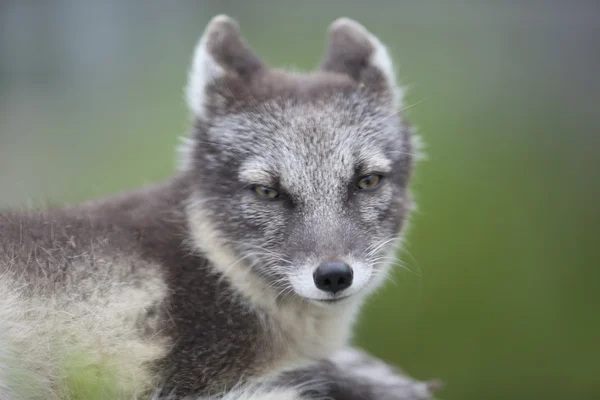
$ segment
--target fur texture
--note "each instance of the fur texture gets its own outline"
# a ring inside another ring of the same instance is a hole
[[[240,35],[238,24],[224,15],[211,20],[194,53],[186,95],[193,118],[192,137],[185,141],[181,171],[167,182],[111,198],[63,208],[31,212],[0,211],[0,297],[5,299],[0,308],[0,371],[0,398],[75,399],[73,380],[84,380],[98,366],[99,385],[110,386],[117,398],[177,398],[214,395],[240,399],[356,398],[425,399],[428,391],[380,363],[347,349],[353,324],[364,298],[379,286],[391,265],[412,205],[407,189],[414,160],[413,133],[398,111],[402,101],[390,57],[382,43],[357,22],[342,18],[331,25],[326,55],[319,71],[304,75],[272,69],[252,52]],[[346,262],[354,278],[345,290],[327,291],[317,286],[312,275],[323,262]],[[405,384],[401,397],[385,394]],[[267,199],[260,193],[277,194]],[[84,366],[73,372],[73,364]]]

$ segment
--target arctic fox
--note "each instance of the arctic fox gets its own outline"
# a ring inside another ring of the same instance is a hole
[[[414,136],[401,114],[401,93],[396,84],[392,62],[382,43],[357,22],[342,17],[330,26],[328,48],[319,70],[305,75],[269,68],[241,38],[238,24],[227,16],[217,16],[209,23],[195,50],[186,95],[193,118],[192,133],[183,146],[181,168],[171,180],[117,196],[60,208],[22,212],[9,210],[0,211],[0,399],[157,399],[213,396],[228,399],[293,399],[323,397],[338,399],[429,399],[429,385],[414,381],[348,345],[354,320],[365,297],[381,284],[392,263],[412,204],[407,188],[414,161]]]

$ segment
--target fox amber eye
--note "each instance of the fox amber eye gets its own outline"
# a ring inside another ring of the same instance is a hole
[[[259,197],[266,199],[274,199],[278,197],[279,193],[275,190],[271,188],[263,186],[255,186],[254,185],[253,190]]]
[[[368,175],[363,177],[359,180],[357,185],[359,189],[364,190],[374,189],[374,188],[378,187],[382,179],[382,175]]]

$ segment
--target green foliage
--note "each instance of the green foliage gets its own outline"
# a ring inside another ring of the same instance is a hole
[[[118,368],[111,362],[110,358],[106,358],[98,360],[92,359],[84,352],[74,351],[70,351],[70,354],[62,360],[62,368],[64,376],[64,380],[61,389],[61,400],[101,400],[128,399],[132,398],[132,395],[123,392],[119,378]]]

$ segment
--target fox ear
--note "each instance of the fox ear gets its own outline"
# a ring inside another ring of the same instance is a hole
[[[207,92],[209,86],[224,78],[229,77],[243,81],[248,80],[259,70],[263,68],[264,64],[252,51],[241,36],[239,26],[236,21],[225,15],[217,15],[210,21],[196,47],[189,73],[188,82],[186,90],[187,104],[196,117],[204,118],[208,115]]]
[[[349,18],[339,18],[332,23],[329,28],[329,36],[327,48],[323,63],[321,65],[321,70],[349,75],[353,79],[368,88],[386,91],[391,94],[394,105],[398,106],[401,102],[402,93],[397,87],[393,62],[386,48],[379,39],[367,30],[363,25]]]

